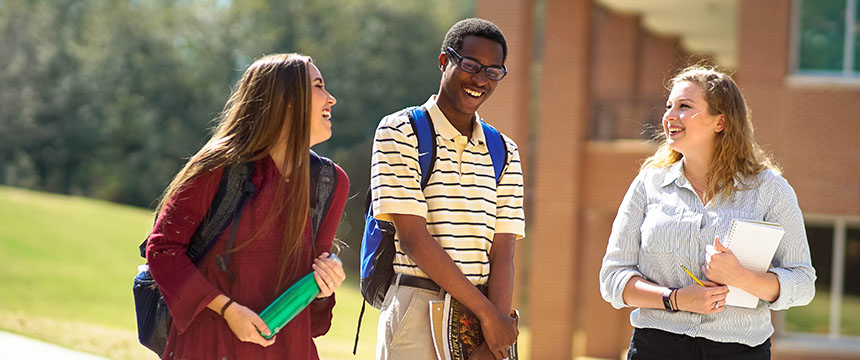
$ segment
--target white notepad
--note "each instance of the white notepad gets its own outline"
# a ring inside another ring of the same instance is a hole
[[[734,253],[741,265],[750,270],[761,273],[767,272],[776,250],[784,234],[784,230],[780,224],[738,219],[733,219],[729,232],[723,244]],[[759,299],[746,291],[729,285],[729,292],[726,299],[726,305],[748,308],[756,308]]]

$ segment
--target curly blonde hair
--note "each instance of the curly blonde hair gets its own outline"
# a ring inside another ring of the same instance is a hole
[[[667,85],[668,90],[680,82],[687,82],[699,86],[703,91],[710,115],[725,115],[725,129],[716,134],[717,138],[707,177],[708,181],[704,199],[712,199],[720,195],[723,199],[730,199],[736,190],[748,188],[755,185],[742,182],[744,177],[757,175],[768,168],[781,171],[769,155],[754,140],[754,130],[746,103],[734,80],[728,75],[709,66],[695,65],[686,68],[670,80]],[[665,132],[659,132],[658,139],[661,143],[653,155],[646,159],[639,171],[652,167],[665,167],[673,164],[682,159],[683,155],[669,147]]]

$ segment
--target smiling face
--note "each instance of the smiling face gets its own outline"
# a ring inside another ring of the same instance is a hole
[[[675,83],[666,104],[666,110],[662,119],[663,130],[670,148],[686,156],[692,154],[709,156],[714,152],[717,134],[725,129],[725,115],[710,115],[708,104],[704,96],[703,89],[698,85],[684,81]]]
[[[336,104],[336,100],[325,88],[325,83],[319,70],[313,63],[309,63],[309,70],[312,89],[311,88],[310,131],[310,147],[330,139],[332,134],[331,127],[331,107]]]
[[[444,53],[439,56],[439,65],[443,72],[437,103],[446,115],[450,114],[459,117],[466,117],[471,118],[483,102],[491,95],[499,82],[487,79],[484,69],[475,74],[470,74],[460,69],[452,57]],[[463,39],[462,49],[456,50],[463,58],[470,58],[486,66],[503,65],[503,50],[501,44],[489,39],[477,36],[468,36]]]

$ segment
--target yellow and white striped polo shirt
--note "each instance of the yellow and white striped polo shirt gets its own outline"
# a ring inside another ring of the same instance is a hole
[[[450,123],[435,103],[434,95],[423,106],[428,110],[436,132],[437,158],[426,187],[422,193],[420,186],[421,178],[418,160],[417,139],[406,112],[402,111],[383,117],[376,131],[371,162],[371,185],[373,213],[378,220],[391,221],[390,214],[406,214],[424,217],[430,234],[435,238],[473,284],[486,284],[490,270],[489,255],[495,233],[512,233],[519,239],[524,237],[523,178],[518,150],[514,141],[503,135],[507,150],[507,162],[497,187],[492,162],[486,144],[482,127],[475,123],[471,138],[466,138]],[[428,277],[401,249],[399,240],[395,239],[396,253],[394,263],[394,272],[413,276]]]

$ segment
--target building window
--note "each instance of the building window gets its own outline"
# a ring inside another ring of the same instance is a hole
[[[797,73],[815,75],[860,76],[860,22],[860,7],[857,0],[796,0],[794,8],[795,20],[794,24],[795,32],[795,55],[794,68]]]
[[[808,220],[806,229],[813,263],[817,276],[815,298],[808,306],[789,309],[785,314],[784,331],[794,333],[815,333],[827,335],[832,338],[848,336],[860,336],[860,281],[857,281],[857,274],[860,274],[860,222],[847,220],[843,217],[830,220],[822,219]]]

